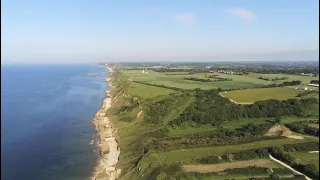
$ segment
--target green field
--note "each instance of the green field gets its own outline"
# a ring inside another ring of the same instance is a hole
[[[263,74],[263,76],[274,77],[281,77],[286,76],[290,79],[286,80],[282,80],[274,82],[264,81],[266,80],[257,79],[258,74],[240,75],[231,75],[219,73],[214,73],[215,74],[222,78],[230,78],[234,80],[230,81],[207,82],[203,82],[187,80],[183,79],[187,77],[206,78],[205,75],[212,75],[213,73],[200,73],[185,75],[189,72],[165,72],[161,73],[150,70],[144,71],[148,73],[142,73],[142,70],[122,70],[121,72],[123,73],[133,80],[138,81],[154,84],[175,87],[183,89],[191,89],[200,88],[205,90],[219,88],[231,89],[246,88],[254,88],[259,86],[266,85],[272,83],[281,83],[284,81],[300,80],[307,85],[311,80],[319,79],[315,77],[309,77],[293,75],[275,74]],[[300,85],[299,88],[305,87],[305,85]],[[307,87],[310,89],[315,89],[317,88],[311,87]],[[169,75],[174,74],[176,75]]]
[[[301,152],[293,152],[293,154],[296,159],[297,163],[304,164],[315,164],[319,169],[319,153],[315,153]]]
[[[230,91],[225,93],[221,93],[222,96],[229,98],[234,101],[238,103],[249,103],[253,102],[266,100],[270,99],[274,99],[283,100],[293,98],[297,96],[301,91],[299,90],[294,89],[290,88],[283,88],[277,87],[279,88],[265,88],[249,89]]]
[[[156,87],[142,84],[131,82],[129,84],[128,93],[132,95],[147,99],[155,98],[156,97],[166,95],[173,93],[177,92],[176,91],[164,88]]]
[[[219,87],[224,88],[230,89],[245,88],[253,88],[257,86],[269,84],[267,81],[260,80],[253,77],[248,76],[244,77],[240,76],[235,75],[231,77],[235,79],[232,81],[208,82],[204,82],[185,80],[186,77],[191,77],[204,78],[205,73],[201,73],[192,75],[165,75],[168,74],[177,74],[181,73],[182,74],[188,72],[181,72],[161,73],[153,71],[146,71],[149,73],[144,73],[140,70],[122,70],[123,73],[133,80],[138,81],[154,84],[180,88],[185,89],[191,89],[200,88],[205,90],[219,88]]]
[[[236,145],[220,146],[212,147],[208,147],[189,149],[182,149],[159,153],[153,153],[152,157],[153,156],[157,157],[161,162],[171,162],[173,163],[182,161],[183,162],[187,162],[193,159],[201,157],[217,155],[245,150],[251,149],[255,149],[263,147],[275,146],[285,144],[292,144],[302,142],[306,142],[303,140],[301,140],[285,138],[286,139],[267,140],[249,143]]]

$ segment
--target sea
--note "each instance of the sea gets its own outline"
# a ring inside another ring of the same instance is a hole
[[[97,133],[92,122],[95,114],[99,109],[105,96],[105,92],[108,87],[104,80],[108,75],[108,70],[102,67],[93,64],[35,65],[14,65],[1,65],[1,180],[87,180],[92,174],[98,159],[95,145],[90,144],[90,141],[96,138]],[[87,75],[90,73],[106,73],[101,75]]]

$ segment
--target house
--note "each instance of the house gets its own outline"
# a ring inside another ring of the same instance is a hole
[[[301,73],[298,75],[303,76],[313,76],[315,74],[311,73]]]

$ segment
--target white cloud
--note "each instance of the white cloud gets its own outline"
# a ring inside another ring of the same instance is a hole
[[[229,13],[238,17],[248,22],[249,22],[256,18],[255,14],[251,11],[244,8],[230,8],[228,9],[228,13]]]
[[[196,22],[196,14],[192,13],[178,13],[173,15],[173,19],[177,22],[184,25],[191,26],[195,24]]]

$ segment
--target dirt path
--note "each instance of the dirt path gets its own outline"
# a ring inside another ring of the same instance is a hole
[[[229,98],[222,95],[224,93],[220,93],[218,94],[222,97],[227,98],[232,102],[236,104],[246,105],[247,104],[252,104],[255,102],[245,102],[239,103]]]
[[[283,162],[275,158],[271,155],[269,153],[269,158],[274,161],[284,166],[295,173],[299,175],[301,175],[306,176],[304,177],[308,180],[313,180],[304,174],[294,169],[290,166]]]
[[[319,151],[310,151],[307,153],[319,153]]]
[[[259,159],[255,160],[241,161],[236,162],[224,163],[219,164],[201,165],[184,165],[183,168],[186,172],[197,172],[202,173],[215,172],[219,172],[223,171],[227,169],[239,168],[252,166],[257,165],[255,166],[266,167],[278,167],[278,165],[271,161],[266,159]]]

